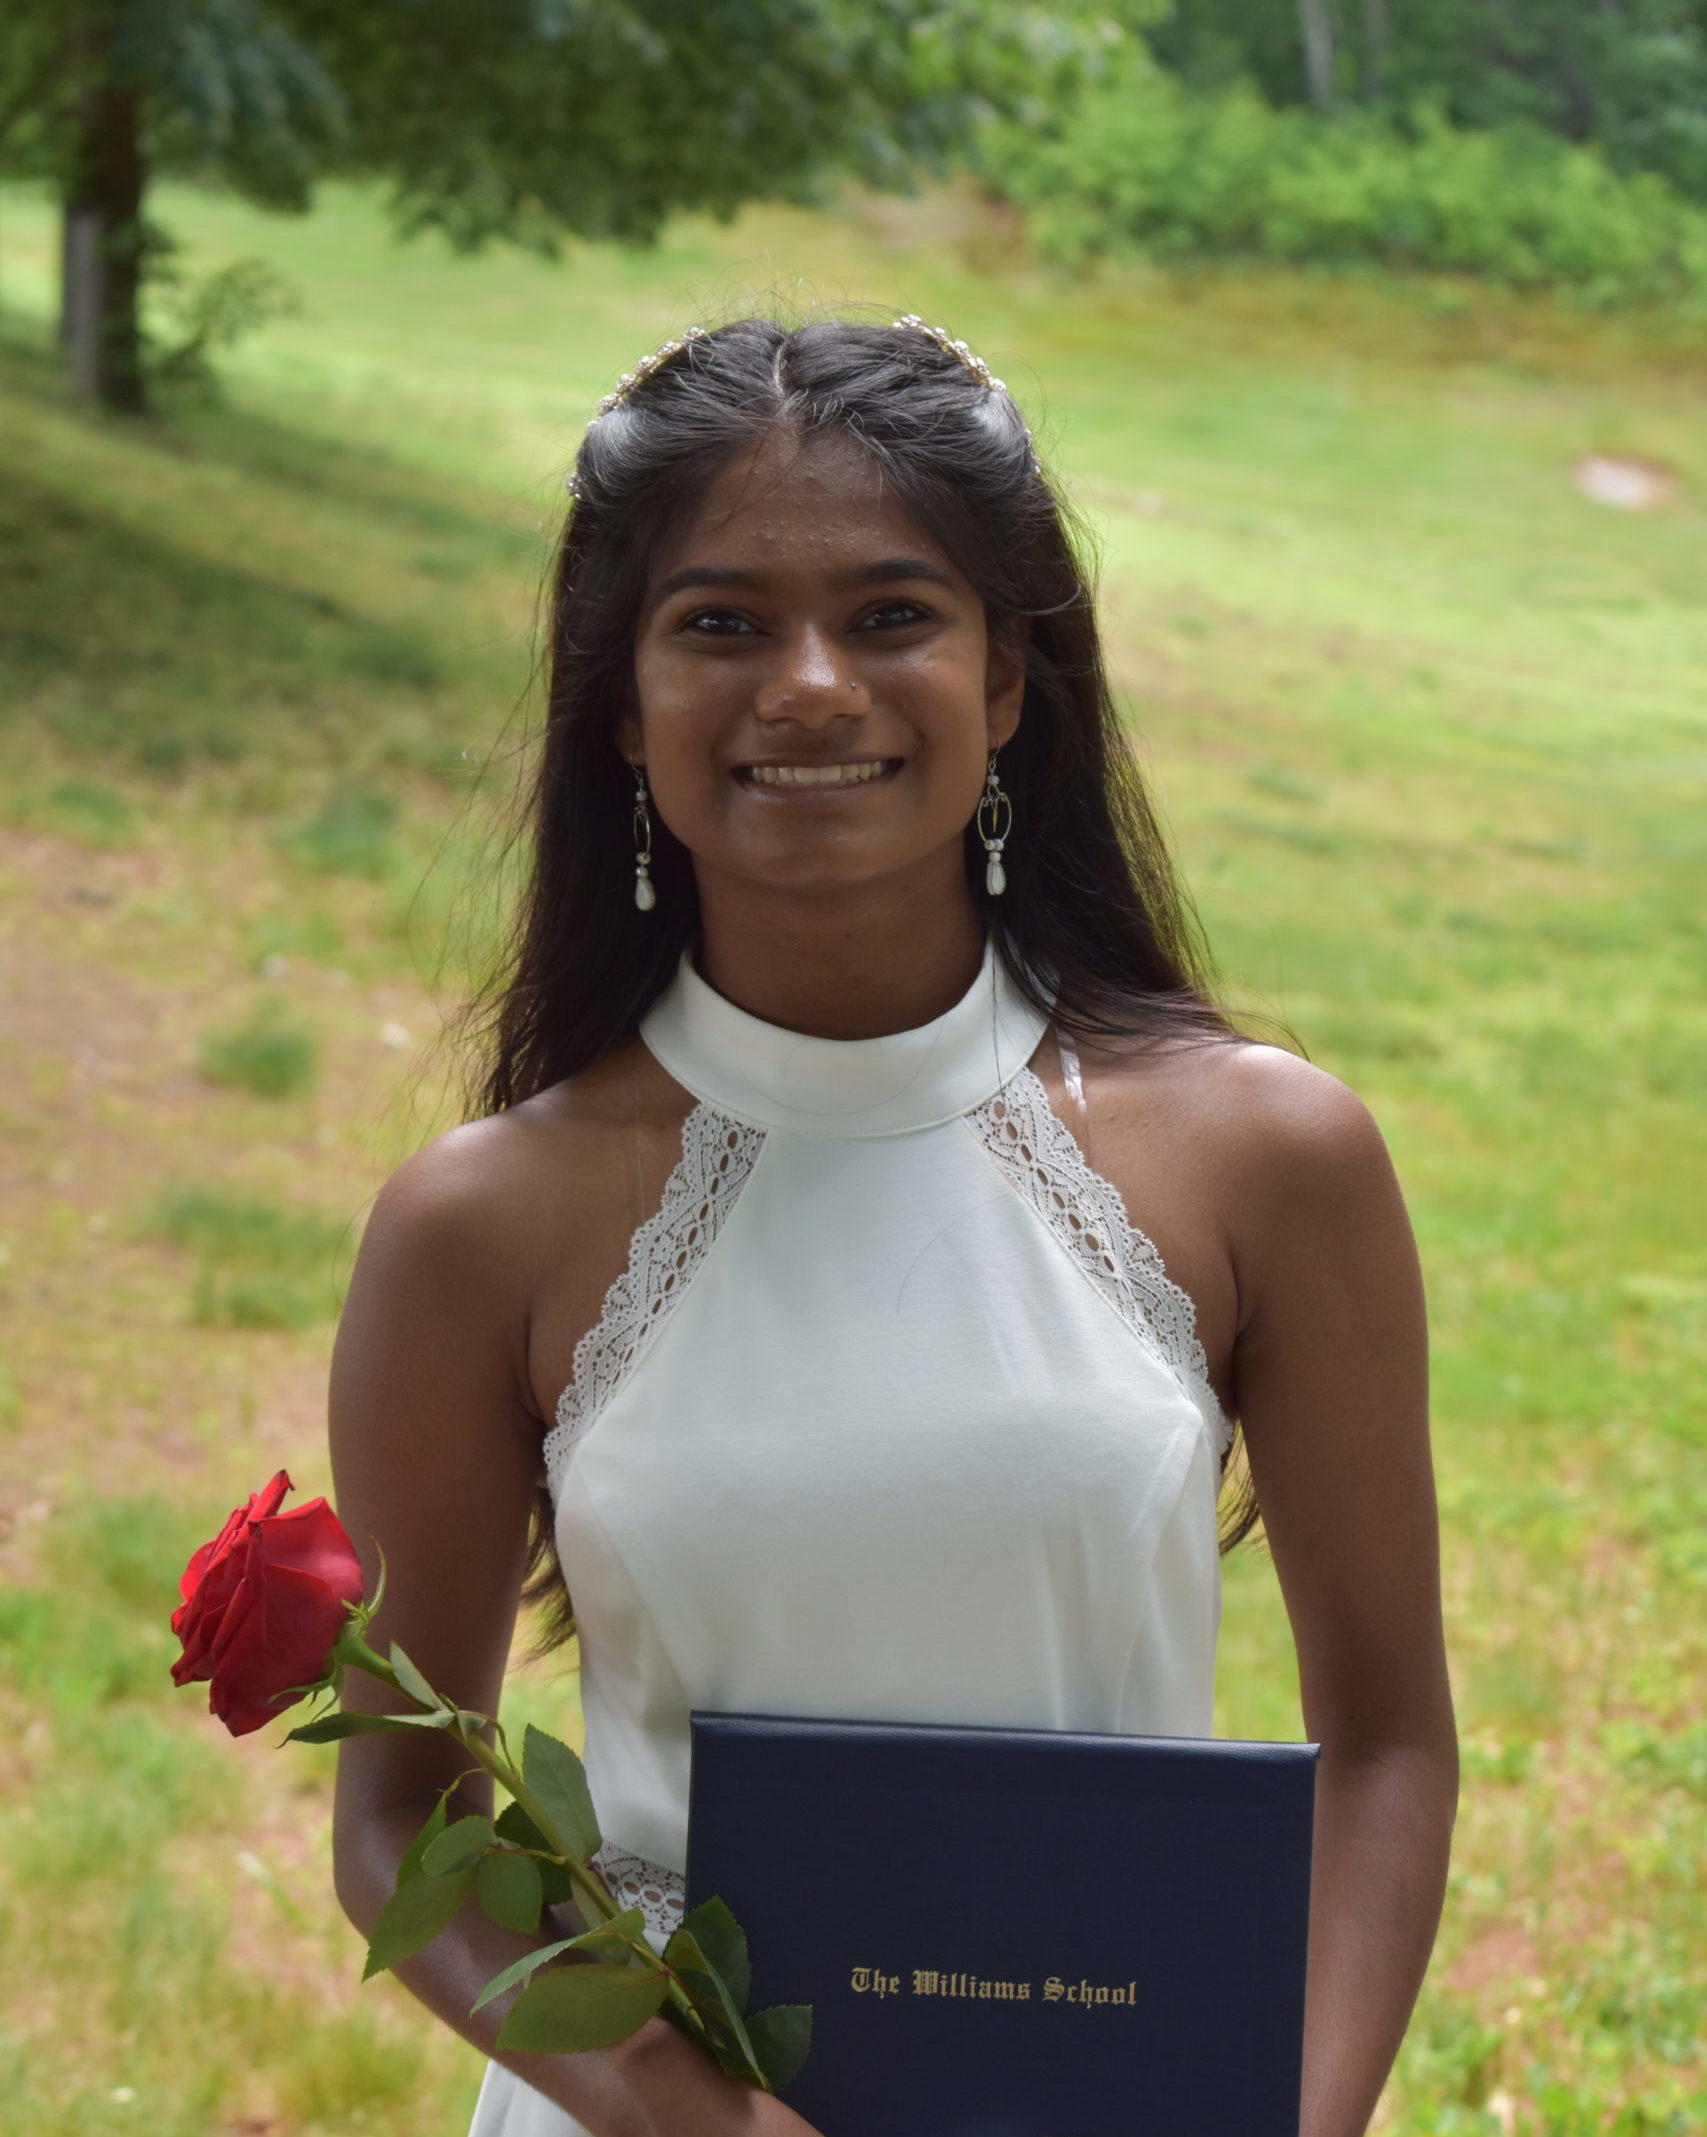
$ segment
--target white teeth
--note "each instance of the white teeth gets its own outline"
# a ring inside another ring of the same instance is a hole
[[[747,768],[754,783],[769,786],[814,785],[830,786],[866,783],[880,775],[886,767],[881,760],[853,764],[812,766],[756,765]]]

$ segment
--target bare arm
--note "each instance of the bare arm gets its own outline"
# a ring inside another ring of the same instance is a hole
[[[526,1179],[504,1192],[514,1161],[499,1124],[482,1123],[446,1136],[406,1164],[381,1192],[364,1237],[336,1344],[331,1375],[330,1438],[336,1509],[359,1549],[371,1595],[383,1546],[387,1569],[385,1599],[369,1637],[382,1649],[397,1640],[436,1688],[466,1707],[496,1714],[517,1608],[542,1432],[526,1395]],[[698,2047],[658,2017],[618,2047],[574,2055],[497,2057],[599,2137],[810,2137],[810,2127],[775,2099],[721,2074]],[[457,1780],[449,1814],[492,1813],[491,1783],[446,1739],[425,1731],[349,1739],[340,1744],[334,1819],[334,1876],[341,1905],[365,1936],[393,1888],[398,1861],[444,1787]],[[405,1985],[452,2029],[490,2057],[515,1990],[470,2016],[473,2000],[496,1972],[549,1939],[502,1930],[471,1900],[446,1932],[397,1970]],[[399,1705],[376,1679],[349,1672],[345,1700],[375,1712]]]
[[[1395,2057],[1429,1961],[1443,1896],[1459,1774],[1441,1617],[1436,1504],[1427,1425],[1427,1337],[1422,1281],[1410,1225],[1384,1141],[1361,1100],[1324,1073],[1263,1048],[1240,1072],[1252,1077],[1251,1202],[1235,1228],[1240,1322],[1234,1357],[1237,1396],[1258,1495],[1299,1657],[1305,1728],[1321,1743],[1300,2137],[1362,2137]]]

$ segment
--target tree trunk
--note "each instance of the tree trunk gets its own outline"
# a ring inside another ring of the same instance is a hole
[[[72,281],[71,206],[68,194],[61,202],[60,227],[60,298],[58,310],[56,337],[60,348],[68,350],[71,336],[71,287]]]
[[[1332,111],[1335,101],[1335,61],[1333,24],[1329,0],[1299,0],[1299,12],[1307,85],[1312,103],[1321,111]]]
[[[138,96],[134,87],[104,78],[103,51],[89,41],[83,55],[89,62],[77,96],[75,157],[63,229],[63,322],[74,392],[118,413],[145,411],[138,313],[141,260],[141,209],[145,180],[140,141]]]
[[[1385,95],[1387,60],[1390,43],[1391,23],[1389,0],[1362,0],[1363,32],[1362,100],[1367,105],[1378,105]]]

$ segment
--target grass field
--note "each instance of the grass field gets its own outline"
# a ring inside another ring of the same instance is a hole
[[[174,1577],[190,1547],[281,1463],[306,1496],[327,1488],[320,1410],[333,1313],[369,1194],[399,1157],[451,1116],[434,1035],[489,913],[483,825],[510,777],[563,467],[596,396],[646,347],[757,289],[944,318],[1020,392],[1099,534],[1119,676],[1235,1000],[1276,1013],[1376,1110],[1404,1180],[1429,1276],[1450,1646],[1467,1758],[1456,1862],[1438,1957],[1380,2121],[1384,2132],[1673,2137],[1702,2125],[1704,1650],[1707,1098],[1707,356],[1658,321],[1599,322],[1450,288],[1267,278],[1062,283],[1030,262],[1000,219],[957,193],[683,227],[648,257],[579,250],[564,265],[394,249],[370,200],[338,192],[301,222],[178,194],[160,204],[202,265],[262,252],[299,283],[305,305],[228,360],[225,394],[125,426],[72,409],[48,353],[54,227],[41,202],[0,193],[0,910],[7,1003],[0,1044],[6,1354],[0,1373],[0,2100],[29,2136],[462,2137],[478,2061],[387,1979],[357,1990],[361,1951],[329,1889],[329,1753],[235,1745],[167,1680]],[[1267,1560],[1246,1550],[1229,1562],[1219,1724],[1227,1734],[1296,1735],[1296,1679]],[[1678,479],[1657,510],[1620,514],[1576,494],[1572,464],[1597,450],[1664,462]],[[574,1681],[518,1671],[505,1703],[561,1724]]]

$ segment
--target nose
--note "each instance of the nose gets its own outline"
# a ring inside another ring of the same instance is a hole
[[[775,657],[760,685],[755,707],[760,719],[785,720],[816,728],[851,711],[863,711],[868,703],[851,660],[832,635],[814,625],[805,625],[778,641]]]

